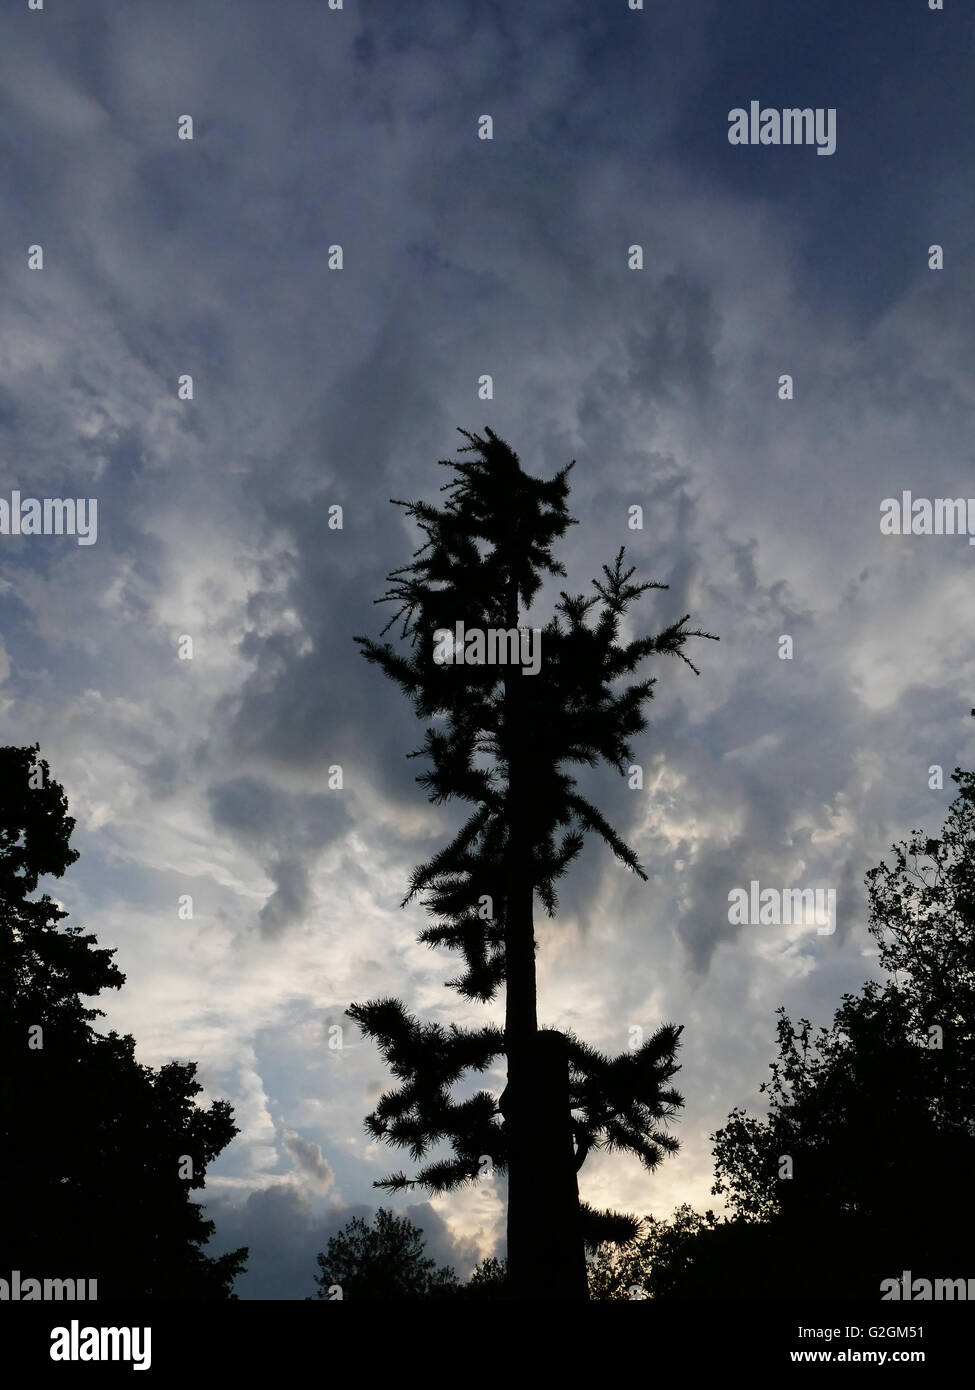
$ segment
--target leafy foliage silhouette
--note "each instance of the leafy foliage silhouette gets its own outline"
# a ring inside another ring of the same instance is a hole
[[[685,1274],[689,1257],[696,1252],[699,1243],[695,1238],[719,1225],[712,1210],[700,1215],[687,1204],[681,1204],[670,1220],[646,1217],[637,1236],[622,1247],[600,1246],[589,1266],[590,1299],[601,1301],[629,1301],[667,1297]]]
[[[206,1167],[237,1134],[229,1104],[216,1100],[204,1111],[192,1099],[200,1092],[195,1064],[172,1062],[155,1070],[136,1062],[133,1037],[96,1033],[91,1021],[103,1014],[81,1000],[125,983],[109,949],[97,948],[95,936],[61,923],[67,915],[46,893],[32,900],[41,875],[60,877],[79,855],[68,845],[75,821],[67,815],[67,800],[36,746],[0,748],[0,1184],[4,1206],[0,1232],[0,1268],[21,1270],[24,1276],[97,1279],[98,1298],[233,1298],[232,1282],[245,1266],[245,1247],[214,1258],[203,1251],[215,1227],[189,1193],[204,1184]],[[192,1177],[179,1177],[183,1157],[192,1159]]]
[[[446,1297],[461,1288],[453,1268],[437,1266],[434,1260],[424,1255],[425,1239],[422,1232],[406,1217],[398,1217],[388,1209],[378,1208],[373,1226],[355,1216],[339,1234],[330,1238],[326,1251],[316,1256],[320,1273],[314,1277],[319,1288],[315,1298],[335,1299],[334,1290],[338,1289],[342,1300],[413,1300]]]
[[[878,1299],[883,1279],[900,1279],[905,1268],[925,1277],[967,1277],[975,1229],[967,1198],[975,1157],[975,773],[954,770],[959,791],[948,811],[940,839],[919,830],[893,847],[892,859],[868,871],[869,927],[885,977],[844,995],[828,1029],[778,1011],[778,1054],[761,1089],[769,1098],[768,1114],[760,1119],[737,1107],[714,1138],[715,1194],[725,1197],[733,1211],[729,1220],[685,1222],[679,1250],[656,1247],[643,1272],[653,1296],[728,1297],[735,1292],[763,1298],[817,1297]]]

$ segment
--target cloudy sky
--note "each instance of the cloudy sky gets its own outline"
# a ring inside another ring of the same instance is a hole
[[[494,1181],[448,1199],[386,1198],[371,1188],[402,1156],[367,1140],[362,1123],[389,1074],[346,1019],[342,1050],[327,1047],[348,1003],[393,992],[425,1020],[501,1020],[443,989],[457,962],[416,943],[423,909],[399,909],[411,868],[450,838],[455,812],[429,806],[406,757],[423,735],[406,699],[358,654],[352,635],[380,631],[385,573],[408,560],[415,537],[389,497],[434,498],[465,429],[494,428],[539,475],[576,459],[564,560],[579,591],[624,542],[641,576],[671,584],[636,611],[655,631],[687,611],[721,643],[695,643],[699,678],[676,661],[659,667],[651,727],[638,743],[642,793],[605,768],[580,780],[642,857],[645,885],[593,842],[563,884],[560,918],[539,917],[539,1019],[618,1053],[634,1026],[683,1023],[681,1151],[650,1177],[630,1158],[590,1157],[580,1178],[584,1198],[642,1214],[712,1204],[709,1134],[736,1104],[758,1108],[779,1006],[827,1023],[842,993],[873,973],[862,875],[913,825],[940,826],[955,766],[975,763],[974,552],[961,536],[881,535],[882,499],[973,494],[973,13],[955,0],[853,6],[846,0],[531,3],[208,0],[47,1],[42,11],[7,5],[0,45],[1,172],[0,495],[97,498],[97,543],[66,536],[0,535],[0,742],[38,743],[68,795],[81,857],[55,891],[128,976],[101,1025],[135,1034],[143,1063],[196,1059],[206,1096],[232,1102],[241,1133],[210,1170],[205,1194],[219,1247],[252,1246],[241,1297],[301,1298],[314,1291],[315,1254],[352,1214],[411,1210],[437,1259],[466,1274],[479,1256],[503,1251],[503,1193]],[[751,882],[836,889],[836,928],[729,925],[728,891]],[[729,143],[729,111],[761,107],[835,109],[836,148]],[[630,506],[644,507],[644,530],[627,529]],[[929,788],[930,765],[944,766],[944,790]]]

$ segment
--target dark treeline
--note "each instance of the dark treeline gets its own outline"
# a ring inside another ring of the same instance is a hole
[[[534,905],[558,916],[557,884],[593,831],[625,866],[645,879],[636,855],[579,789],[568,767],[606,765],[628,778],[656,678],[637,674],[645,660],[671,654],[689,665],[687,614],[652,635],[624,641],[634,604],[658,583],[633,583],[621,550],[588,595],[561,592],[544,622],[533,607],[546,578],[566,573],[551,548],[574,522],[566,510],[569,467],[547,482],[525,474],[515,453],[489,430],[453,461],[444,506],[401,502],[426,539],[409,564],[388,576],[406,651],[360,636],[363,654],[401,687],[426,725],[419,782],[434,803],[465,801],[469,814],[450,843],[414,872],[405,902],[420,894],[431,920],[420,940],[455,952],[463,962],[451,985],[468,1005],[505,997],[505,1027],[425,1024],[395,998],[350,1005],[349,1013],[376,1043],[397,1082],[366,1120],[366,1128],[423,1166],[379,1180],[377,1188],[447,1192],[497,1171],[507,1179],[507,1261],[484,1260],[466,1283],[425,1256],[422,1232],[382,1207],[372,1223],[356,1218],[318,1255],[317,1299],[881,1298],[907,1270],[926,1279],[966,1277],[974,1230],[966,1199],[975,1143],[975,774],[955,771],[958,790],[938,839],[917,831],[865,877],[880,976],[840,999],[829,1028],[780,1014],[764,1115],[735,1110],[712,1138],[720,1216],[682,1206],[668,1219],[594,1210],[579,1199],[578,1174],[590,1152],[636,1153],[649,1174],[680,1148],[668,1126],[684,1102],[674,1087],[681,1028],[665,1021],[637,1047],[613,1058],[537,1019]],[[230,1299],[249,1252],[206,1253],[213,1228],[199,1199],[208,1166],[238,1133],[226,1101],[200,1107],[193,1063],[146,1067],[136,1062],[134,1038],[96,1032],[90,999],[125,982],[112,957],[38,889],[41,876],[61,877],[75,860],[66,798],[36,746],[0,750],[0,1277],[97,1279],[98,1297]],[[477,635],[512,636],[508,662],[486,660]],[[469,1087],[503,1058],[504,1090]]]

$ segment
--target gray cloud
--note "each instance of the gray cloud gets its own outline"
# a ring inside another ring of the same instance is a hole
[[[285,1147],[294,1159],[297,1167],[305,1175],[323,1192],[334,1182],[334,1172],[329,1163],[323,1157],[320,1145],[302,1139],[300,1135],[290,1130],[285,1132],[284,1140]]]

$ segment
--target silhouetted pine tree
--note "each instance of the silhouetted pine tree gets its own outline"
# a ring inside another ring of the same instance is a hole
[[[230,1104],[216,1100],[207,1110],[196,1106],[195,1064],[172,1062],[155,1070],[137,1063],[132,1036],[96,1034],[91,1024],[103,1011],[85,1006],[83,999],[125,983],[109,949],[95,947],[96,937],[60,923],[67,916],[46,893],[33,899],[41,875],[60,877],[79,854],[68,846],[73,827],[64,793],[34,747],[0,747],[0,1252],[2,1278],[19,1269],[23,1279],[96,1279],[98,1298],[227,1298],[247,1255],[246,1247],[214,1258],[202,1250],[215,1229],[189,1191],[203,1187],[206,1166],[236,1135]]]
[[[393,998],[352,1006],[348,1012],[377,1043],[401,1086],[380,1099],[367,1128],[420,1159],[437,1141],[450,1141],[454,1157],[426,1165],[412,1181],[400,1172],[376,1185],[394,1190],[419,1184],[438,1192],[478,1178],[483,1154],[508,1175],[508,1272],[512,1297],[587,1297],[584,1243],[630,1239],[638,1227],[633,1218],[579,1206],[576,1173],[591,1148],[629,1149],[651,1170],[678,1143],[659,1126],[683,1103],[670,1082],[681,1028],[666,1024],[639,1049],[613,1058],[537,1024],[533,904],[536,893],[550,915],[557,911],[556,881],[580,851],[586,831],[598,832],[621,861],[644,879],[636,855],[579,790],[566,765],[608,763],[624,775],[631,758],[629,740],[647,727],[641,708],[652,695],[653,678],[617,687],[648,656],[674,653],[696,670],[683,651],[687,637],[712,635],[686,629],[686,616],[657,635],[621,642],[620,623],[632,602],[661,583],[633,584],[621,549],[591,596],[562,594],[541,634],[541,670],[528,676],[518,664],[445,664],[443,634],[462,621],[466,630],[520,629],[545,574],[565,575],[551,548],[575,522],[566,509],[570,464],[548,482],[525,473],[511,448],[488,428],[486,440],[462,430],[474,459],[440,461],[458,475],[444,486],[445,506],[397,501],[428,537],[411,564],[392,572],[384,599],[400,605],[383,634],[400,618],[408,652],[358,636],[364,654],[404,689],[421,719],[446,719],[411,757],[427,756],[432,766],[417,779],[436,804],[457,797],[475,808],[451,843],[414,872],[404,905],[420,893],[435,921],[419,939],[461,952],[465,968],[451,984],[467,999],[487,1001],[505,986],[505,1031],[420,1024]],[[465,1073],[483,1071],[504,1053],[508,1084],[500,1100],[484,1090],[458,1103],[449,1092]]]

